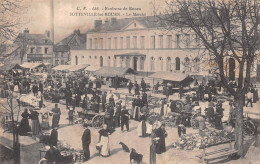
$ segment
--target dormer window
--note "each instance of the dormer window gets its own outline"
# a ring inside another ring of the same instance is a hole
[[[30,53],[33,54],[34,52],[34,47],[31,47],[30,49]]]

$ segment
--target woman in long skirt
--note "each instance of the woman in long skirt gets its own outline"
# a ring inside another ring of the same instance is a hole
[[[20,115],[23,117],[20,124],[19,131],[20,135],[26,135],[28,131],[29,133],[31,130],[31,128],[30,128],[28,119],[30,115],[28,112],[29,111],[25,108],[23,113]]]
[[[143,114],[140,118],[140,122],[139,122],[137,130],[139,138],[140,137],[146,137],[146,131],[147,129],[146,124],[146,120],[144,115]]]
[[[158,136],[158,143],[156,145],[156,153],[158,154],[162,154],[160,153],[166,152],[165,142],[166,132],[164,128],[162,126],[161,122],[158,122],[157,125],[157,129],[155,130],[155,134],[157,138]]]
[[[106,157],[110,156],[109,140],[109,136],[110,134],[107,128],[107,126],[108,125],[104,124],[103,129],[102,128],[99,132],[99,142],[101,146],[100,155],[104,157]]]
[[[151,138],[150,149],[150,164],[156,164],[156,146],[158,138],[156,138],[155,129],[156,131],[156,124],[154,124],[152,128]]]

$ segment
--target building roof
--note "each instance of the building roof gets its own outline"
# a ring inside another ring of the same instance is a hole
[[[27,44],[43,45],[52,45],[53,43],[50,39],[46,34],[36,34],[24,33],[20,33],[17,37],[15,41],[13,42],[16,43],[22,42],[24,41],[29,43]]]
[[[0,71],[8,71],[14,69],[23,69],[23,67],[22,67],[18,64],[8,63],[6,63],[0,67]]]
[[[56,52],[66,52],[70,50],[70,47],[67,45],[54,45],[54,47],[53,51]]]
[[[116,77],[116,76],[120,77],[124,77],[124,75],[129,74],[136,74],[136,70],[135,72],[132,68],[126,67],[122,68],[124,67],[101,67],[101,68],[94,73],[94,74],[98,76],[109,77]]]
[[[127,25],[128,26],[131,22],[136,21],[138,22],[147,28],[151,28],[164,27],[166,26],[165,22],[161,21],[160,21],[159,17],[152,16],[149,16],[145,17],[135,17],[131,18],[117,19],[114,21],[110,21],[101,25],[100,27],[92,29],[86,32],[94,32],[111,31],[115,31],[124,29]]]
[[[69,68],[73,66],[70,65],[59,65],[53,68],[52,69],[56,71],[65,71]]]
[[[78,30],[74,30],[74,32],[68,36],[63,39],[54,46],[57,48],[56,50],[54,49],[55,52],[62,52],[61,49],[64,49],[63,52],[69,48],[67,47],[68,45],[71,50],[82,50],[86,49],[86,34],[80,33],[80,31]],[[60,46],[62,47],[59,47]]]

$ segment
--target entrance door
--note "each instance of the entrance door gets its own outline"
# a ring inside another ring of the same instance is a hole
[[[138,59],[139,58],[135,57],[133,59],[133,68],[136,72],[137,70],[137,63]]]
[[[235,80],[235,60],[232,58],[230,58],[229,61],[229,80]]]

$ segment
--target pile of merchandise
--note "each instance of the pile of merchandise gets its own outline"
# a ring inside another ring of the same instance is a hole
[[[207,147],[220,144],[222,143],[226,143],[230,141],[230,137],[232,139],[234,138],[234,134],[231,134],[224,130],[221,131],[209,130],[208,129],[200,133],[196,133],[183,135],[174,143],[173,142],[173,146],[177,148],[177,149],[190,150],[203,148],[204,146]]]
[[[176,126],[177,115],[175,115],[171,113],[168,114],[167,117],[163,117],[161,116],[157,113],[150,113],[148,116],[148,120],[147,118],[148,123],[152,125],[155,121],[159,121],[163,123],[164,125],[165,123],[165,126],[173,127],[177,127]]]

